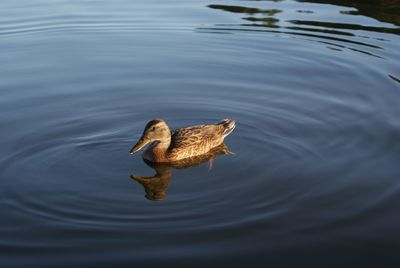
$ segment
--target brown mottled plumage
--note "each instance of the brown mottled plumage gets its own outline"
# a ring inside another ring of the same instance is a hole
[[[146,126],[141,137],[135,146],[131,149],[131,153],[135,153],[141,149],[146,145],[151,143],[150,147],[143,153],[143,158],[152,162],[163,163],[169,163],[188,158],[204,154],[208,152],[212,149],[223,143],[225,137],[231,133],[235,127],[235,121],[229,119],[225,119],[216,124],[202,125],[176,129],[175,131],[171,132],[165,121],[161,119],[156,119],[150,121]]]
[[[226,145],[222,143],[218,146],[213,148],[208,152],[204,154],[192,157],[169,163],[156,163],[145,160],[146,164],[153,168],[156,172],[155,175],[146,177],[147,176],[143,176],[131,175],[131,178],[141,184],[144,188],[146,194],[145,197],[150,200],[159,201],[166,199],[166,194],[169,183],[172,176],[172,168],[179,169],[183,169],[188,168],[199,165],[205,162],[209,161],[209,164],[217,156],[226,154],[230,153]]]

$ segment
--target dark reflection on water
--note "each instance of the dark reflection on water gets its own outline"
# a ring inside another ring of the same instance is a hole
[[[398,1],[336,1],[136,0],[102,0],[16,1],[0,1],[0,261],[0,267],[273,267],[399,267],[400,139],[400,46]],[[174,127],[213,123],[222,118],[233,118],[239,126],[225,142],[236,157],[221,156],[216,158],[211,170],[209,156],[179,165],[150,167],[139,157],[126,153],[150,118],[164,118]]]
[[[353,7],[358,10],[346,11],[342,11],[343,14],[356,15],[362,15],[366,16],[371,17],[384,22],[388,22],[400,26],[400,1],[398,0],[342,0],[298,0],[298,2],[305,2],[320,3]]]
[[[341,29],[357,30],[372,31],[387,33],[400,34],[400,28],[391,28],[375,27],[371,27],[354,24],[337,23],[327,22],[309,21],[305,21],[291,20],[290,23],[300,25],[314,26],[330,28]]]
[[[156,201],[160,201],[166,199],[166,193],[172,174],[172,168],[177,169],[184,169],[193,167],[201,164],[208,161],[209,169],[211,171],[214,158],[218,156],[229,153],[229,150],[225,144],[223,144],[213,149],[206,154],[186,159],[172,163],[168,164],[162,164],[154,163],[144,160],[147,165],[155,170],[155,175],[153,176],[147,177],[135,175],[131,175],[131,178],[141,184],[144,188],[146,193],[145,197],[150,200]]]
[[[260,22],[263,24],[242,24],[242,26],[260,26],[274,28],[280,28],[276,25],[279,21],[280,20],[273,17],[274,16],[279,13],[283,11],[282,10],[276,9],[264,9],[252,8],[240,6],[218,5],[208,5],[209,8],[222,10],[235,13],[243,13],[251,15],[259,14],[259,15],[265,16],[261,18],[253,17],[248,17],[242,18],[245,20],[255,22]]]
[[[265,27],[272,28],[280,28],[308,32],[317,32],[329,34],[354,36],[355,34],[351,32],[340,31],[337,29],[344,30],[359,30],[385,33],[400,34],[400,28],[391,28],[381,27],[365,26],[357,24],[332,22],[326,21],[296,20],[285,20],[286,23],[298,25],[310,26],[315,27],[311,28],[287,26],[278,25],[279,19],[273,16],[275,16],[283,11],[275,8],[269,9],[263,9],[251,7],[240,6],[222,5],[212,4],[207,6],[213,9],[217,9],[229,12],[253,15],[253,17],[244,17],[241,19],[257,23],[250,24],[240,24],[240,26]],[[370,3],[366,4],[360,1],[359,4],[355,5],[360,10],[356,12],[352,11],[340,11],[341,14],[359,15],[363,15],[363,12],[371,13],[371,9],[375,5]],[[394,12],[398,10],[400,15],[400,7],[393,8],[394,2],[396,2],[400,6],[400,2],[396,1],[390,1],[393,5],[389,6],[383,6],[383,10],[388,10]],[[382,20],[397,24],[399,20],[396,16],[397,18]],[[336,3],[335,1],[303,1],[303,2]],[[309,10],[297,10],[297,12],[310,14],[315,12]],[[290,34],[298,34],[300,33],[283,32]],[[324,36],[318,36],[321,38],[327,38]],[[263,17],[254,17],[257,15],[262,16]],[[346,2],[353,2],[351,1],[343,1]],[[319,28],[315,28],[316,25]]]
[[[388,76],[395,81],[399,83],[400,83],[400,79],[394,76],[389,74]]]
[[[237,13],[257,14],[259,14],[267,16],[273,16],[277,14],[278,13],[282,12],[282,10],[276,9],[264,9],[252,8],[240,6],[220,5],[208,5],[209,8],[215,9],[219,9],[230,12]]]

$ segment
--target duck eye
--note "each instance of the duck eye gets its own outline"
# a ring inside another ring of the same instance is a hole
[[[149,130],[153,131],[157,128],[153,127]]]

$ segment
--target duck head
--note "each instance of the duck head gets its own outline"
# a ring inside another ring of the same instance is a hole
[[[171,138],[171,133],[169,128],[165,121],[161,119],[154,119],[147,123],[146,127],[145,128],[141,137],[136,144],[130,151],[131,154],[135,153],[142,149],[145,146],[150,143],[156,142],[159,143],[169,143]]]

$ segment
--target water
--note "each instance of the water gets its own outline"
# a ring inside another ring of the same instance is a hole
[[[312,267],[399,267],[400,240],[398,205],[400,201],[400,67],[400,1],[311,1],[90,1],[1,1],[0,6],[0,181],[0,267],[184,267],[291,267],[301,265]],[[218,121],[224,117],[237,120],[237,128],[225,141],[232,153],[216,157],[211,166],[207,163],[184,169],[168,169],[160,183],[163,194],[158,202],[147,198],[144,186],[130,176],[152,177],[156,172],[137,155],[131,156],[128,151],[140,135],[147,120],[163,117],[172,128]]]

